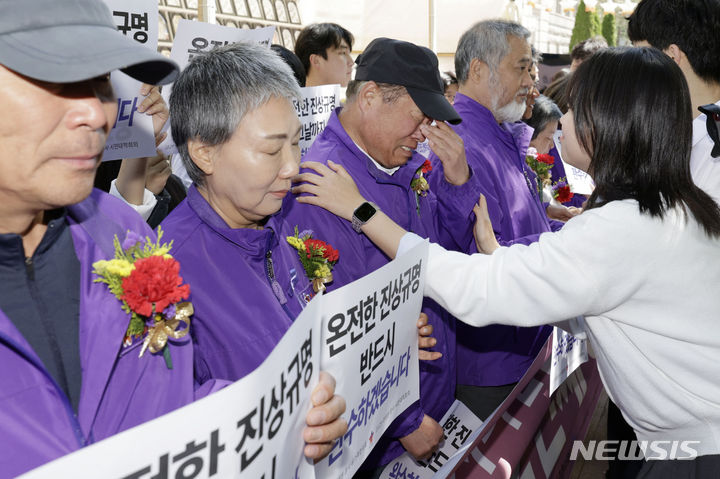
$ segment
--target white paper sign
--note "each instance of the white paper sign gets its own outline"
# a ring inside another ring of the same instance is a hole
[[[334,109],[340,105],[340,85],[320,85],[322,86],[308,87],[301,88],[302,97],[300,101],[294,101],[294,106],[301,123],[300,145],[301,153],[303,158],[317,136],[323,131]]]
[[[561,145],[559,139],[563,131],[559,130],[555,133],[554,138],[555,146],[559,154],[565,170],[567,182],[570,188],[573,193],[581,194],[587,196],[591,194],[595,187],[593,179],[585,172],[565,162],[562,158],[562,154]]]
[[[142,83],[118,71],[112,71],[111,80],[116,97],[118,110],[113,127],[108,137],[102,159],[106,161],[127,158],[137,158],[156,155],[152,118],[146,114],[137,112],[137,108],[145,98],[139,93]],[[116,26],[121,33],[155,51],[158,43],[158,6],[156,0],[105,0],[113,16]]]
[[[552,354],[550,360],[550,394],[552,395],[565,379],[570,376],[575,369],[588,360],[587,339],[579,339],[560,328],[554,326],[553,333]]]
[[[88,478],[148,479],[152,477],[239,478],[349,478],[369,454],[375,441],[393,420],[419,397],[419,375],[416,322],[422,305],[428,245],[425,241],[406,254],[367,276],[326,295],[317,295],[301,313],[273,351],[256,370],[223,390],[175,411],[51,462],[22,476],[27,479],[47,479],[59,477]],[[349,430],[334,446],[329,456],[314,466],[303,457],[302,431],[310,404],[309,397],[320,369],[330,372],[337,379],[336,393],[346,398]]]
[[[189,20],[181,19],[178,24],[170,55],[171,59],[177,62],[182,71],[194,55],[209,51],[215,48],[238,42],[258,43],[270,46],[276,28],[272,26],[254,29],[245,29]]]
[[[473,414],[462,402],[455,400],[440,422],[443,428],[444,440],[440,447],[428,460],[420,462],[414,460],[407,452],[387,465],[381,474],[379,479],[428,479],[434,477],[445,466],[454,465],[462,456],[465,450],[463,446],[472,444],[474,438],[478,435],[482,428],[483,421]],[[447,477],[447,475],[439,476],[436,477]]]
[[[310,405],[309,396],[317,380],[320,352],[318,320],[323,296],[318,296],[308,304],[273,351],[255,371],[222,390],[182,408],[40,467],[20,477],[28,479],[62,478],[87,479],[103,478],[146,479],[153,477],[236,478],[278,478],[313,477],[312,466],[303,458],[301,434]]]
[[[347,408],[344,416],[348,423],[348,432],[335,443],[329,456],[316,465],[317,478],[350,478],[363,462],[385,430],[396,417],[419,398],[419,374],[416,321],[421,310],[425,278],[424,270],[427,263],[428,242],[425,241],[412,250],[372,273],[344,287],[325,295],[321,344],[322,349],[321,362],[323,370],[330,372],[337,381],[336,392],[346,398]]]
[[[228,44],[240,42],[259,43],[270,47],[275,30],[273,26],[254,29],[244,29],[183,19],[181,19],[178,24],[170,55],[171,59],[179,64],[181,71],[185,68],[194,55]],[[166,138],[158,147],[165,155],[172,155],[178,152],[169,132]],[[162,90],[163,97],[167,103],[173,85],[165,85]]]

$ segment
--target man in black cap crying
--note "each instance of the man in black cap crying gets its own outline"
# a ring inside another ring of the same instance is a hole
[[[356,210],[352,225],[320,208],[295,202],[288,213],[288,221],[299,225],[300,229],[312,229],[317,237],[340,247],[344,254],[333,270],[334,280],[329,289],[342,286],[386,264],[389,259],[362,235],[355,232],[379,209],[408,229],[453,249],[459,244],[473,241],[468,219],[478,198],[470,196],[475,179],[469,172],[462,141],[445,122],[458,123],[460,118],[445,97],[436,55],[430,50],[407,42],[379,37],[372,41],[358,58],[355,79],[348,84],[346,105],[333,113],[325,129],[307,153],[303,166],[320,172],[327,171],[328,161],[342,165],[354,179],[360,190],[373,203],[366,203]],[[442,442],[443,432],[438,422],[454,400],[455,374],[455,323],[452,317],[436,304],[426,300],[422,312],[428,315],[437,342],[435,350],[443,355],[433,362],[420,361],[420,400],[403,412],[390,426],[361,468],[360,477],[375,477],[384,466],[406,451],[417,459],[427,458]],[[440,161],[433,165],[413,150],[426,139]],[[296,186],[294,192],[306,192],[307,184]],[[458,214],[459,205],[467,205],[462,215]],[[304,177],[302,172],[296,180],[302,182]],[[358,405],[348,403],[348,411]],[[365,431],[355,430],[361,436]]]

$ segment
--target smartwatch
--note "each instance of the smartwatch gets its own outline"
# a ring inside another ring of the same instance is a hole
[[[361,233],[361,227],[371,219],[378,211],[378,207],[374,203],[368,202],[364,202],[357,208],[355,210],[352,217],[352,227],[357,233]]]

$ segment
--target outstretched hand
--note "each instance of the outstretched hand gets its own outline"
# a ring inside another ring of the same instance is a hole
[[[551,204],[547,206],[546,213],[548,218],[559,221],[566,222],[583,211],[582,209],[574,207],[566,207],[562,205],[555,205]]]
[[[486,198],[481,194],[477,204],[473,208],[476,218],[474,229],[474,233],[475,241],[478,252],[486,254],[490,254],[500,246],[494,234],[492,223],[489,216]]]
[[[350,221],[355,210],[365,201],[352,178],[343,166],[329,160],[327,165],[318,162],[308,161],[302,163],[301,167],[315,171],[317,173],[306,172],[296,175],[292,180],[295,185],[291,190],[293,194],[307,193],[307,196],[296,196],[298,202],[319,206],[338,216]]]

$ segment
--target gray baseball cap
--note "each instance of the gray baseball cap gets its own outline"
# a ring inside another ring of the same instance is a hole
[[[108,7],[100,0],[0,0],[0,64],[29,78],[56,83],[68,83],[86,80],[103,75],[117,69],[142,82],[152,84],[165,84],[174,81],[179,71],[177,64],[117,31]]]

